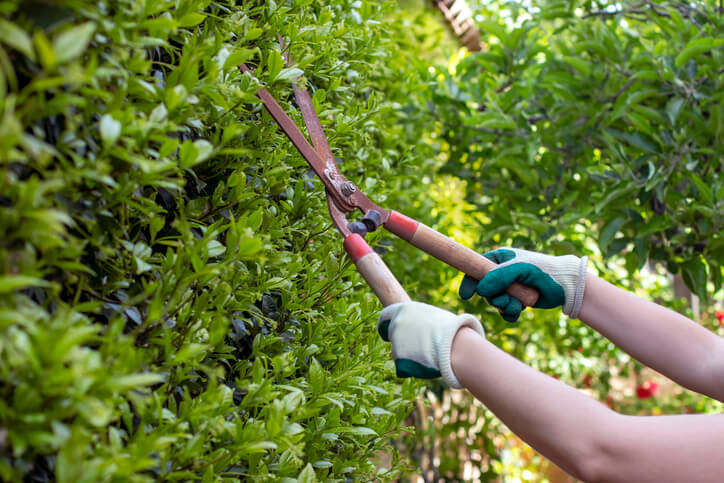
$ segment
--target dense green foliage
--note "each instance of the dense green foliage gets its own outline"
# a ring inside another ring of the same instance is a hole
[[[443,75],[431,98],[431,109],[441,123],[449,157],[445,170],[468,180],[467,197],[492,229],[482,231],[481,247],[499,244],[544,248],[558,253],[583,252],[583,240],[592,229],[598,232],[596,240],[603,257],[624,256],[630,274],[641,268],[647,260],[664,263],[671,273],[680,272],[691,289],[705,299],[709,279],[715,291],[721,289],[724,252],[724,187],[722,155],[724,127],[722,62],[724,58],[724,20],[716,2],[644,2],[612,4],[587,0],[564,2],[542,0],[525,5],[518,2],[479,2],[478,9],[487,51],[470,55],[457,65],[453,75]]]
[[[314,92],[314,99],[346,174],[381,202],[392,192],[415,197],[401,188],[426,171],[426,148],[420,144],[425,125],[404,111],[417,78],[392,5],[375,2],[213,2],[209,0],[127,2],[74,1],[63,4],[3,2],[0,24],[0,241],[0,477],[13,480],[24,477],[39,481],[159,481],[226,478],[387,479],[400,472],[397,456],[387,470],[372,460],[382,451],[390,452],[390,438],[400,432],[415,394],[413,383],[399,384],[390,377],[387,348],[373,330],[378,303],[350,265],[327,215],[321,184],[309,179],[307,166],[254,97],[259,83],[236,69],[241,60],[257,66],[257,76],[292,112],[290,81],[302,71]],[[288,41],[297,67],[283,68],[277,35]]]

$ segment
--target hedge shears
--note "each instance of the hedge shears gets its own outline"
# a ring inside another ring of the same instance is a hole
[[[364,235],[382,227],[421,250],[476,279],[480,280],[498,265],[480,254],[425,225],[393,210],[386,210],[372,202],[355,184],[340,173],[307,89],[292,83],[297,105],[301,112],[312,143],[311,145],[299,128],[267,90],[263,88],[256,92],[266,109],[322,182],[325,188],[329,212],[334,224],[344,238],[343,247],[363,277],[384,306],[411,300],[396,278],[382,260],[365,241]],[[508,288],[507,293],[521,301],[524,306],[533,306],[540,296],[535,289],[516,283]],[[361,221],[348,222],[346,215],[356,210],[362,211]],[[239,67],[241,72],[253,76],[252,70],[242,63]],[[287,53],[285,60],[289,65],[292,61]]]

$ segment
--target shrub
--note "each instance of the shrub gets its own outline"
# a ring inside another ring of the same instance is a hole
[[[405,44],[416,39],[399,25],[390,2],[242,2],[199,0],[144,2],[95,2],[34,3],[4,2],[0,43],[0,185],[0,369],[2,376],[0,407],[0,474],[6,480],[58,481],[274,479],[390,479],[403,467],[396,452],[389,469],[372,462],[401,430],[417,385],[391,381],[388,350],[373,330],[378,303],[345,258],[326,212],[322,188],[254,96],[264,83],[302,123],[289,100],[291,79],[299,72],[283,67],[276,36],[286,38],[298,67],[313,88],[314,101],[345,173],[381,203],[411,203],[420,177],[431,171],[429,149],[422,144],[424,122],[407,93],[423,80]],[[256,65],[257,81],[236,69],[242,60]],[[406,211],[427,220],[424,204]]]

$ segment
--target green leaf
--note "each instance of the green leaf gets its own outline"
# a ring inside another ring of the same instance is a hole
[[[162,158],[168,157],[170,155],[178,148],[179,140],[171,138],[166,138],[163,143],[159,149],[159,156]]]
[[[53,41],[53,49],[57,62],[62,63],[72,60],[79,56],[86,50],[96,28],[95,22],[86,22],[63,32],[56,36]]]
[[[101,117],[100,126],[100,134],[103,141],[104,145],[108,146],[114,144],[118,139],[121,133],[121,123],[113,118],[110,114],[106,114]]]
[[[378,407],[374,407],[373,409],[372,407],[371,413],[376,416],[379,416],[383,415],[387,416],[391,416],[394,414],[393,413],[383,408]]]
[[[33,61],[36,60],[32,41],[29,35],[22,29],[17,26],[13,23],[5,19],[0,18],[0,40],[4,43],[14,48]]]
[[[180,27],[192,27],[197,25],[204,21],[207,16],[202,13],[192,12],[185,15],[177,21]]]
[[[166,378],[160,374],[146,373],[140,373],[121,376],[115,376],[106,380],[105,384],[110,390],[123,391],[156,384],[163,382]]]
[[[591,65],[580,57],[566,56],[562,58],[565,62],[572,66],[576,69],[584,74],[589,75],[591,74]]]
[[[635,190],[635,185],[631,184],[617,188],[613,190],[600,202],[596,204],[595,211],[596,213],[600,213],[604,209],[623,196],[628,194]]]
[[[168,115],[168,111],[165,104],[161,103],[154,108],[151,113],[148,120],[154,123],[158,123],[162,122],[166,120]]]
[[[285,68],[280,71],[274,79],[274,81],[294,81],[304,73],[301,69],[294,67],[290,68]]]
[[[636,238],[635,241],[635,250],[637,258],[637,267],[639,270],[643,267],[646,262],[648,258],[649,250],[649,243],[648,236],[644,235]]]
[[[208,159],[212,155],[214,148],[212,144],[205,140],[197,140],[192,142],[186,139],[179,149],[179,157],[181,168],[190,168]]]
[[[249,257],[257,253],[261,250],[262,246],[261,240],[254,238],[243,238],[240,242],[238,252],[237,250],[237,255],[241,257]]]
[[[249,29],[244,38],[245,41],[251,41],[255,40],[260,37],[263,32],[264,31],[260,28],[256,27]]]
[[[620,140],[646,151],[654,153],[658,153],[659,151],[658,145],[649,137],[642,133],[638,132],[623,132],[609,128],[605,131]]]
[[[210,240],[207,246],[208,254],[209,258],[214,258],[222,256],[225,253],[226,249],[223,245],[216,240]]]
[[[347,434],[351,434],[357,436],[378,436],[378,433],[372,429],[368,427],[358,426],[352,427],[342,427],[334,428],[333,431],[337,433]]]
[[[704,38],[699,38],[691,40],[677,56],[675,60],[675,65],[680,68],[689,60],[707,51],[720,46],[724,43],[724,38],[714,38],[706,37]]]
[[[283,67],[284,63],[281,55],[279,51],[273,49],[268,53],[267,64],[267,68],[269,77],[272,81],[277,78]]]
[[[607,255],[608,249],[610,243],[618,232],[626,220],[620,217],[614,219],[607,223],[601,231],[599,238],[599,246],[602,254],[605,256]]]
[[[35,286],[36,287],[49,287],[51,284],[45,280],[34,277],[23,275],[0,275],[0,293],[9,293],[13,291]]]
[[[305,467],[299,474],[297,477],[297,483],[314,483],[317,481],[313,466],[309,462]]]
[[[319,393],[323,390],[325,383],[325,375],[324,370],[321,366],[317,359],[313,357],[310,364],[309,369],[309,381],[310,387],[313,393]]]
[[[666,110],[667,116],[672,126],[675,125],[676,119],[677,119],[682,107],[685,103],[685,99],[678,97],[674,97],[667,103]]]
[[[258,454],[265,453],[269,450],[273,450],[277,449],[277,445],[273,442],[269,441],[260,441],[252,443],[244,444],[239,451],[243,454]]]
[[[263,219],[263,209],[259,209],[252,213],[247,220],[247,227],[254,231],[254,232],[258,231],[261,226]]]
[[[474,118],[478,127],[490,129],[500,129],[507,130],[516,128],[516,124],[512,119],[501,113],[495,112],[487,112],[480,114]]]
[[[707,203],[713,203],[713,194],[711,189],[695,172],[691,172],[689,176],[691,180],[694,184],[699,192]]]
[[[702,301],[706,302],[708,299],[708,295],[706,287],[707,277],[707,272],[706,265],[701,256],[695,255],[694,257],[686,261],[682,265],[682,278],[689,289],[699,297]]]
[[[198,155],[195,161],[195,164],[205,161],[212,155],[214,148],[213,144],[208,141],[204,140],[197,140],[193,142],[197,150]]]
[[[33,42],[35,46],[35,49],[41,64],[47,71],[51,69],[57,64],[57,57],[51,44],[43,32],[39,31],[34,34],[33,38]]]
[[[229,55],[224,63],[224,70],[235,68],[239,65],[245,62],[249,59],[254,55],[255,51],[251,49],[241,48],[237,48]]]

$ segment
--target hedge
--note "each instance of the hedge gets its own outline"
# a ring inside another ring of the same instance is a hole
[[[0,397],[0,475],[4,480],[52,481],[145,481],[267,479],[383,480],[397,477],[405,463],[389,441],[402,433],[418,383],[395,381],[386,345],[376,335],[374,323],[379,304],[351,266],[329,221],[322,188],[254,96],[261,82],[302,122],[290,99],[290,80],[298,73],[282,66],[277,36],[285,38],[310,90],[345,175],[358,182],[372,198],[424,219],[430,218],[428,201],[417,201],[421,178],[432,171],[430,149],[423,144],[426,125],[409,94],[426,74],[414,58],[415,26],[400,24],[394,4],[369,1],[242,2],[201,0],[32,3],[16,0],[2,3],[0,26]],[[242,60],[255,65],[258,82],[236,69]],[[404,260],[390,252],[389,262],[405,278]],[[393,455],[387,468],[376,457],[382,451]],[[412,290],[425,285],[406,281]]]

